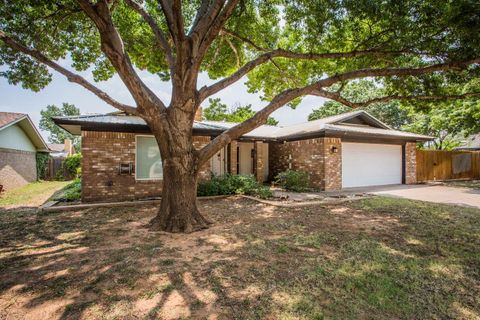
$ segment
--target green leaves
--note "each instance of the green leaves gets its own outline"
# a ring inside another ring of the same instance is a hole
[[[424,0],[399,1],[395,0],[376,1],[366,0],[244,0],[238,5],[203,57],[200,72],[207,72],[212,80],[232,75],[242,65],[268,51],[282,49],[303,53],[347,52],[373,49],[383,51],[384,54],[358,56],[349,58],[300,60],[283,58],[272,58],[249,73],[247,86],[250,92],[261,94],[264,100],[270,100],[279,93],[292,88],[302,87],[329,76],[358,69],[416,67],[434,63],[469,59],[480,56],[480,28],[480,2],[471,0],[448,1]],[[95,81],[105,81],[116,72],[101,51],[99,32],[74,0],[18,0],[3,2],[0,8],[0,30],[24,45],[39,50],[51,60],[71,60],[73,69],[80,71],[91,70]],[[169,81],[171,76],[164,52],[151,28],[139,13],[120,0],[109,5],[114,25],[121,35],[126,53],[136,68],[158,75],[161,81]],[[416,94],[431,94],[455,92],[454,87],[479,77],[480,66],[473,66],[464,72],[437,73],[420,77],[389,77],[376,79],[389,92]],[[10,82],[37,91],[46,86],[51,80],[48,70],[28,57],[15,52],[0,42],[0,76],[7,78]],[[174,46],[164,14],[155,0],[138,1],[164,34],[175,56],[179,51]],[[188,35],[202,1],[182,1],[182,14],[184,30]],[[293,107],[300,102],[299,98],[289,104]],[[197,58],[192,56],[189,64]]]
[[[232,108],[228,108],[227,104],[223,104],[219,98],[209,99],[209,106],[203,110],[203,115],[206,120],[218,121],[235,122],[242,122],[249,119],[255,115],[256,111],[252,110],[252,106],[250,104],[243,106],[237,105]],[[276,126],[279,122],[272,117],[269,117],[266,124]]]
[[[77,151],[81,150],[80,149],[80,137],[74,136],[55,124],[52,119],[52,117],[65,116],[73,116],[80,115],[80,110],[72,104],[63,103],[61,108],[54,105],[48,105],[45,109],[40,111],[41,117],[39,124],[40,129],[49,132],[49,137],[48,139],[50,143],[64,143],[65,139],[71,139]]]

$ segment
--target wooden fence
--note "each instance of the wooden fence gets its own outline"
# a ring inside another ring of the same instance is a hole
[[[49,157],[47,164],[47,167],[45,176],[45,180],[55,180],[60,170],[62,175],[64,174],[63,165],[64,158],[57,158]]]
[[[417,182],[441,180],[468,179],[480,179],[480,152],[462,151],[448,151],[426,150],[417,150],[416,155],[416,164]]]

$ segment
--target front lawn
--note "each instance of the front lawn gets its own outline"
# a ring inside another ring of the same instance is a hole
[[[25,206],[26,207],[36,207],[41,205],[56,193],[71,182],[66,181],[39,181],[30,183],[22,187],[5,192],[0,195],[0,207],[4,206],[13,207]]]
[[[32,210],[0,210],[0,319],[181,319],[390,319],[443,319],[448,318],[479,319],[480,312],[480,210],[397,199],[377,197],[341,205],[324,207],[278,208],[239,198],[199,201],[201,210],[217,223],[209,229],[188,235],[151,232],[145,226],[157,211],[155,207],[97,209],[36,215]]]

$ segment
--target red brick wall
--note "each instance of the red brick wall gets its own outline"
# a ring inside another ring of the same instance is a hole
[[[256,141],[254,145],[256,157],[255,155],[255,177],[257,181],[262,182],[264,181],[264,174],[265,166],[264,162],[266,157],[264,154],[263,143],[262,141]]]
[[[416,171],[416,143],[414,142],[407,142],[405,145],[405,184],[414,184],[417,182]]]
[[[82,201],[86,202],[131,200],[157,196],[161,196],[161,191],[162,185],[161,180],[143,181],[135,180],[135,173],[124,175],[118,174],[118,165],[121,163],[131,163],[135,166],[135,133],[82,131]],[[209,142],[211,137],[194,137],[194,147],[199,148]],[[200,176],[201,179],[209,177],[209,161],[201,171]]]
[[[316,188],[323,190],[325,189],[325,163],[326,159],[325,154],[326,142],[324,138],[317,138],[305,140],[293,141],[282,143],[271,143],[269,150],[269,158],[270,178],[272,179],[280,172],[289,169],[307,172],[309,174],[310,182],[310,186]]]

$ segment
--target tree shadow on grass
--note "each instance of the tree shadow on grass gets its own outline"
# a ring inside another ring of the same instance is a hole
[[[365,201],[352,207],[275,208],[244,200],[226,200],[202,201],[202,210],[217,222],[210,229],[188,235],[151,232],[144,226],[156,212],[156,208],[114,208],[43,214],[36,214],[31,210],[5,210],[0,213],[0,309],[4,309],[0,316],[19,318],[25,317],[71,319],[121,318],[172,319],[186,318],[199,319],[215,317],[222,319],[244,319],[281,318],[320,319],[324,317],[351,318],[445,318],[479,314],[478,290],[480,261],[473,251],[479,240],[479,224],[474,211],[464,212],[454,221],[452,207],[444,206],[434,210],[417,203]]]

